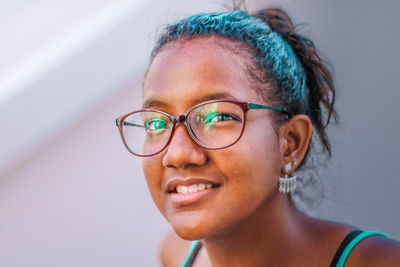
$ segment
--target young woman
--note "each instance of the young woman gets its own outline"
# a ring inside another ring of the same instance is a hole
[[[292,199],[296,184],[295,174],[306,162],[313,130],[329,155],[330,147],[324,128],[335,113],[333,106],[335,93],[331,75],[320,59],[311,40],[296,33],[289,17],[281,9],[265,9],[251,15],[243,11],[194,15],[168,27],[154,49],[144,84],[142,109],[117,118],[117,122],[124,144],[130,152],[143,158],[143,169],[153,200],[172,228],[163,238],[161,246],[161,262],[165,266],[342,266],[346,261],[346,266],[400,266],[400,244],[377,232],[361,232],[353,227],[311,218],[297,209]]]

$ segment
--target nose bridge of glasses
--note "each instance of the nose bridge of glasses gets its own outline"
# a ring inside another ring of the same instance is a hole
[[[184,124],[186,120],[186,115],[184,114],[180,114],[182,115],[172,116],[170,118],[171,120],[174,125],[178,124],[179,123]]]
[[[193,137],[190,129],[186,122],[187,115],[185,114],[180,114],[182,115],[172,116],[170,118],[174,126],[174,128],[171,134],[171,135],[169,143],[170,145],[176,137],[176,133],[178,129],[180,124],[181,124],[183,128],[182,130],[186,133],[183,135],[188,135],[184,138],[188,138],[190,139],[196,143],[197,143],[197,140]],[[181,135],[182,133],[178,134]]]
[[[183,127],[187,129],[185,129],[191,138],[190,130],[189,130],[187,125],[186,122],[187,115],[186,114],[182,114],[180,115],[176,115],[178,116],[171,115],[170,118],[171,121],[174,126],[173,127],[173,131],[171,133],[171,139],[173,136],[180,123]]]

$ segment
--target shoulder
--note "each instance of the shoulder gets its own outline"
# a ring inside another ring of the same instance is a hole
[[[191,242],[183,239],[178,236],[172,229],[168,228],[163,235],[160,241],[159,250],[159,254],[162,266],[167,267],[172,266],[176,267],[181,265],[184,259],[189,248]]]
[[[400,243],[392,239],[381,236],[372,236],[363,240],[354,247],[349,256],[346,262],[346,266],[367,266],[400,266]]]
[[[400,244],[399,242],[389,238],[381,236],[369,236],[358,243],[351,251],[346,261],[345,267],[366,266],[364,267],[373,266],[378,266],[382,267],[387,266],[400,266]],[[313,228],[312,226],[314,236],[318,236],[320,241],[315,244],[321,249],[321,253],[325,258],[332,259],[345,237],[353,230],[358,229],[352,226],[312,218]],[[318,266],[322,266],[320,263]]]

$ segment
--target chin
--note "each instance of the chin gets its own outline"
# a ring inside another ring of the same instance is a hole
[[[211,236],[214,234],[212,230],[213,228],[215,231],[215,227],[212,227],[212,221],[195,215],[196,214],[180,214],[174,216],[167,219],[169,223],[176,233],[179,236],[183,239],[188,240],[198,240],[206,238]]]
[[[183,239],[188,240],[198,240],[202,239],[206,236],[207,236],[202,229],[199,229],[199,227],[191,227],[180,225],[172,225],[172,229],[173,228],[177,235]]]

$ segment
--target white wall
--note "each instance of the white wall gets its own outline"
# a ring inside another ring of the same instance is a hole
[[[152,203],[142,176],[140,161],[129,154],[122,145],[114,120],[118,115],[131,109],[139,101],[136,87],[140,85],[137,80],[98,105],[92,110],[83,114],[81,118],[70,124],[65,129],[36,151],[35,155],[26,160],[0,180],[0,209],[2,216],[0,223],[0,266],[156,266],[156,254],[157,240],[165,226],[161,217]]]

